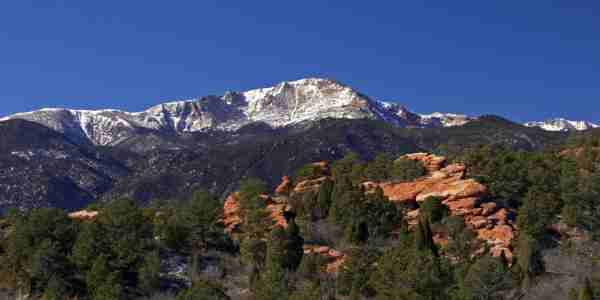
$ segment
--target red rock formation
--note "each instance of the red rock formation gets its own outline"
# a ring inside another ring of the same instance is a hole
[[[291,187],[291,182],[288,176],[284,176],[282,179],[282,183],[276,188],[275,193],[278,194],[285,194],[289,192]]]
[[[224,224],[226,232],[230,234],[235,232],[243,221],[240,215],[241,213],[239,203],[238,193],[232,193],[226,200],[224,204],[223,224]],[[281,226],[285,228],[289,225],[284,215],[286,211],[289,207],[284,203],[279,203],[274,201],[273,198],[267,195],[261,195],[261,197],[266,203],[266,209],[270,212],[270,216],[274,222],[274,226]]]
[[[73,212],[68,214],[69,218],[77,220],[92,221],[96,219],[98,215],[98,211],[94,211],[82,210],[81,211]]]
[[[330,177],[324,176],[314,179],[310,179],[304,180],[296,184],[296,185],[293,190],[293,193],[300,194],[305,193],[310,191],[314,192],[318,192],[320,187],[323,182],[329,178]]]
[[[226,231],[230,234],[236,230],[238,226],[243,222],[240,216],[240,211],[238,195],[237,193],[231,193],[224,203],[223,219],[223,223]]]
[[[307,255],[312,254],[316,254],[322,256],[325,260],[325,272],[332,274],[337,274],[340,268],[343,264],[347,256],[341,252],[331,248],[327,246],[311,245],[304,245],[304,254]]]
[[[411,154],[408,154],[401,157],[399,159],[415,160],[421,162],[424,166],[430,173],[439,170],[444,166],[446,162],[446,158],[441,156],[437,156],[433,154],[425,153],[415,153]]]
[[[503,253],[508,259],[512,257],[510,243],[514,236],[514,227],[508,218],[508,212],[505,208],[499,209],[496,203],[491,202],[481,203],[488,191],[485,186],[472,179],[464,179],[466,166],[459,164],[446,165],[446,158],[425,153],[404,155],[401,159],[409,159],[422,162],[429,172],[427,176],[411,182],[398,183],[390,182],[378,184],[383,189],[384,193],[391,201],[420,203],[429,197],[438,197],[449,209],[451,214],[464,217],[466,224],[476,232],[479,238],[491,246],[491,251],[495,256]],[[408,212],[407,217],[409,225],[417,224],[418,210]],[[440,244],[447,242],[444,236],[435,236],[436,241]],[[366,187],[373,187],[378,185],[370,182]]]

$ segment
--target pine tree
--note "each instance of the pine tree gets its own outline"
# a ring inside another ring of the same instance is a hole
[[[140,288],[147,294],[149,294],[156,290],[160,287],[160,258],[159,253],[157,250],[149,253],[144,257],[144,261],[138,273],[138,280]]]
[[[177,296],[176,300],[229,300],[230,298],[223,292],[223,288],[217,284],[207,281],[202,280],[194,282],[191,288],[180,292]]]
[[[321,185],[319,189],[317,202],[318,204],[318,213],[319,211],[318,218],[325,218],[328,216],[332,201],[332,194],[334,187],[334,182],[330,179],[326,179]]]
[[[107,259],[105,255],[100,255],[95,259],[91,268],[86,275],[86,284],[89,294],[95,294],[98,289],[99,289],[109,276],[111,272],[108,265]]]
[[[290,296],[289,300],[321,300],[322,298],[321,288],[319,283],[318,281],[312,282],[313,281],[306,283],[302,288],[297,290]]]
[[[304,246],[304,239],[300,235],[300,231],[294,219],[291,219],[288,225],[286,232],[287,237],[286,250],[286,262],[284,265],[285,268],[291,270],[296,270],[300,264],[302,260],[304,253],[303,244]]]
[[[507,265],[500,259],[489,256],[486,256],[476,261],[470,268],[463,284],[468,294],[474,299],[495,299],[494,297],[497,293],[514,287],[514,283],[511,274],[508,270]]]
[[[50,280],[44,292],[44,300],[60,300],[65,299],[65,296],[68,295],[67,283],[63,279],[58,276],[53,276]]]
[[[593,291],[591,287],[591,284],[589,279],[586,279],[584,286],[581,290],[579,298],[581,300],[592,300],[593,298]]]
[[[561,175],[560,180],[561,196],[563,203],[563,207],[561,212],[562,220],[568,225],[573,226],[577,225],[578,210],[580,194],[579,191],[578,169],[576,163],[570,160],[565,160],[561,166]]]
[[[569,300],[578,300],[579,298],[579,294],[577,290],[578,289],[572,288],[569,290],[568,299]]]
[[[96,222],[91,222],[82,224],[71,253],[70,259],[80,269],[86,271],[90,269],[95,260],[101,252],[105,251],[99,241],[99,237],[101,236],[100,228]]]
[[[290,293],[287,280],[287,275],[284,266],[286,258],[286,252],[287,233],[278,225],[271,233],[268,243],[265,267],[264,271],[260,274],[260,278],[258,282],[258,287],[256,287],[256,295],[258,299],[271,300],[286,299],[289,297]]]
[[[432,254],[437,256],[437,247],[434,243],[433,236],[429,223],[427,219],[423,217],[421,217],[417,226],[415,233],[416,234],[415,241],[416,248],[420,251],[428,252]]]
[[[373,270],[373,265],[377,257],[375,252],[371,249],[367,247],[353,247],[350,251],[346,259],[340,269],[338,276],[338,291],[343,295],[348,295],[355,290],[355,293],[366,293],[370,290],[369,282],[369,278],[374,269]]]

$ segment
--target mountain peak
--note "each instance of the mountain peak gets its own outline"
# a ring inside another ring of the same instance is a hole
[[[149,129],[168,134],[182,134],[210,129],[225,130],[235,130],[254,122],[262,122],[272,127],[280,127],[329,118],[338,119],[370,119],[381,120],[398,127],[434,127],[462,125],[472,119],[465,116],[449,114],[417,115],[398,103],[383,102],[372,99],[333,79],[310,77],[297,80],[281,82],[273,86],[240,92],[228,92],[221,96],[212,96],[164,103],[153,106],[144,111],[131,113],[117,110],[97,110],[43,109],[36,111],[16,114],[4,119],[24,119],[44,125],[65,134],[75,141],[82,142],[90,142],[97,145],[115,145],[136,135],[139,129]]]

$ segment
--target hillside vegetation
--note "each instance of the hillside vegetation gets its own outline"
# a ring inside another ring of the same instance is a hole
[[[9,210],[2,220],[0,287],[12,297],[29,295],[35,299],[400,299],[593,299],[600,296],[600,272],[596,263],[599,253],[596,240],[600,237],[600,140],[592,134],[579,136],[545,151],[493,144],[468,147],[458,152],[447,146],[453,160],[446,164],[398,157],[412,149],[397,148],[381,155],[367,155],[376,149],[354,147],[350,150],[365,149],[326,163],[299,164],[273,192],[272,185],[252,176],[245,176],[224,204],[216,196],[201,190],[167,201],[151,197],[143,207],[136,201],[116,198],[90,205],[85,213],[69,214],[56,208],[42,208],[25,211]],[[455,182],[483,185],[472,205],[464,206],[462,190],[456,190]],[[513,227],[508,244],[500,247],[484,233],[508,226]],[[421,194],[403,198],[392,192],[407,186],[414,188],[433,181],[438,182],[435,190],[419,189]],[[345,136],[363,135],[385,136],[371,128],[367,131],[356,129]],[[279,142],[271,144],[282,149],[296,145],[284,142],[294,134],[289,133]],[[502,220],[495,217],[481,211],[487,208],[503,212]],[[337,135],[330,132],[342,123],[323,123],[334,140]],[[478,213],[488,217],[487,221],[478,226]],[[305,135],[308,144],[312,135]]]

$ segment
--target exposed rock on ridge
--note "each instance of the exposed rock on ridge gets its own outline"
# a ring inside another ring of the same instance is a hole
[[[408,202],[419,203],[430,197],[438,197],[449,209],[452,215],[462,216],[469,227],[475,231],[479,239],[483,240],[490,246],[492,254],[498,256],[503,253],[508,259],[512,258],[511,242],[514,237],[514,225],[509,217],[510,213],[506,208],[500,208],[495,202],[484,202],[488,191],[485,186],[472,179],[464,179],[465,171],[465,166],[460,164],[447,164],[446,158],[426,153],[408,154],[400,158],[421,161],[429,172],[427,176],[411,182],[396,183],[392,182],[378,184],[390,200],[396,202]],[[418,209],[408,213],[409,224],[416,224],[418,215]]]

